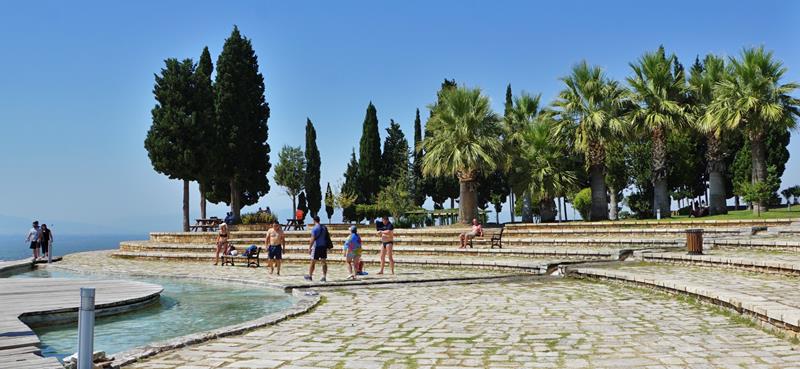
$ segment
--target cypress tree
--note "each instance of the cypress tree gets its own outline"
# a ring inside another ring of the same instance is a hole
[[[354,150],[351,153],[351,158],[344,175],[344,183],[341,189],[342,192],[352,195],[356,195],[359,194],[359,188],[358,175],[359,165]],[[343,209],[343,219],[346,221],[358,221],[355,217],[355,210],[353,206]]]
[[[511,116],[513,108],[513,98],[512,91],[510,83],[507,86],[505,95],[504,118],[507,122],[511,119]],[[513,222],[515,221],[514,207],[514,192],[511,179],[507,175],[507,179],[509,191],[508,197],[509,205],[510,221]],[[506,124],[507,128],[510,125]]]
[[[155,85],[153,91],[157,103],[151,112],[152,118],[152,124],[147,134],[144,144],[154,169],[158,172],[166,175],[171,179],[183,179],[183,231],[189,231],[189,181],[196,179],[196,171],[200,155],[199,150],[198,131],[193,129],[197,117],[194,113],[194,103],[195,93],[193,80],[194,66],[191,59],[179,60],[171,58],[164,61],[165,65],[160,74],[155,76]]]
[[[232,33],[225,43],[217,62],[217,71],[215,85],[215,105],[216,115],[215,124],[217,136],[217,165],[216,170],[219,176],[228,181],[230,198],[229,203],[236,222],[240,219],[240,210],[245,205],[254,203],[269,191],[267,175],[270,169],[267,121],[271,112],[264,96],[265,89],[263,76],[258,70],[258,59],[252,47],[251,41],[240,34],[238,27],[234,26]]]
[[[414,124],[414,151],[413,155],[414,159],[413,166],[413,197],[414,205],[419,207],[423,205],[426,198],[426,194],[424,190],[424,185],[421,166],[424,153],[420,148],[420,144],[422,140],[422,134],[421,121],[419,111],[419,109],[416,109],[416,114]]]
[[[200,162],[206,164],[199,167],[197,180],[199,186],[200,202],[200,218],[207,218],[206,207],[206,193],[208,189],[209,178],[214,176],[213,166],[209,165],[214,159],[214,155],[211,149],[216,138],[213,131],[214,127],[214,94],[211,76],[213,72],[213,66],[210,53],[207,46],[202,51],[194,76],[196,89],[195,110],[198,115],[198,127],[204,136],[201,138],[204,157]]]
[[[306,192],[301,192],[299,196],[298,197],[298,203],[297,207],[298,209],[303,211],[304,217],[308,214],[308,208],[307,199],[305,193]]]
[[[335,198],[331,187],[328,181],[325,197],[325,208],[329,223],[331,222],[331,219],[334,212]]]
[[[390,126],[386,129],[387,135],[384,142],[383,151],[381,159],[382,167],[382,186],[386,186],[398,178],[407,177],[408,172],[409,152],[409,144],[399,125],[394,120],[390,120]]]
[[[375,106],[370,102],[367,108],[365,118],[363,124],[362,135],[360,140],[358,165],[359,197],[359,203],[373,203],[378,192],[380,183],[381,159],[381,153],[377,114]]]
[[[320,164],[321,166],[320,154],[316,142],[316,131],[311,121],[307,117],[306,128],[306,149],[305,153],[306,163],[306,169],[304,181],[305,191],[309,209],[311,213],[312,217],[318,214],[321,207],[322,199],[320,184]]]

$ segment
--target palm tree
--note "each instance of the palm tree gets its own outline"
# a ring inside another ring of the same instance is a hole
[[[525,144],[527,131],[536,121],[540,113],[540,106],[541,94],[533,96],[524,92],[515,99],[512,106],[503,122],[504,144],[507,155],[506,170],[511,188],[519,192],[514,195],[522,195],[523,203],[522,222],[533,222],[532,203],[531,195],[526,186],[528,182],[530,169],[519,148]]]
[[[574,136],[574,150],[584,155],[589,168],[592,206],[591,205],[590,220],[607,220],[609,216],[607,201],[607,188],[604,180],[606,151],[607,145],[611,142],[619,140],[626,131],[626,123],[622,116],[626,91],[615,81],[608,79],[599,67],[589,65],[584,61],[574,66],[570,75],[561,79],[567,87],[559,93],[554,105],[560,109],[561,123],[560,129]]]
[[[714,87],[721,81],[727,77],[723,58],[708,54],[701,65],[698,60],[692,68],[689,83],[690,94],[692,99],[691,112],[696,127],[705,133],[707,145],[706,153],[707,169],[709,177],[709,211],[711,215],[727,213],[725,178],[725,156],[726,152],[723,139],[724,133],[721,126],[712,120],[704,119],[709,105],[714,100]]]
[[[502,162],[502,150],[500,118],[491,110],[489,99],[481,94],[480,89],[474,88],[459,87],[442,90],[439,103],[431,107],[432,115],[426,126],[432,134],[423,140],[420,147],[425,153],[422,163],[423,175],[428,177],[447,176],[455,176],[459,179],[460,187],[459,222],[468,223],[477,215],[477,203],[476,180],[479,173],[492,173]]]
[[[520,148],[528,169],[526,181],[527,193],[538,203],[541,222],[551,222],[555,220],[555,198],[561,194],[569,192],[578,182],[574,172],[568,169],[567,159],[564,154],[568,150],[567,146],[557,133],[555,127],[554,114],[550,112],[544,112],[538,116],[535,122],[527,127],[524,133],[524,145]]]
[[[708,125],[718,125],[721,129],[741,130],[748,135],[751,146],[752,173],[751,178],[753,184],[765,181],[767,177],[765,134],[768,127],[776,127],[784,129],[792,128],[796,123],[793,117],[800,116],[800,100],[788,95],[800,86],[793,82],[781,84],[781,80],[786,71],[781,62],[773,58],[773,53],[765,51],[763,47],[743,49],[741,59],[729,58],[729,77],[717,84],[714,89],[715,98],[710,105],[706,117]],[[769,210],[764,202],[753,203],[754,211],[758,213]]]
[[[654,188],[653,213],[661,212],[661,216],[670,217],[670,201],[667,182],[667,136],[670,130],[680,128],[685,125],[686,117],[685,110],[680,101],[683,97],[684,87],[685,82],[683,72],[680,68],[675,68],[676,58],[674,54],[667,57],[662,46],[655,53],[646,53],[635,63],[630,64],[635,75],[627,78],[632,94],[632,99],[635,105],[630,115],[630,120],[637,128],[648,133],[652,140],[651,164],[652,174],[651,179]]]

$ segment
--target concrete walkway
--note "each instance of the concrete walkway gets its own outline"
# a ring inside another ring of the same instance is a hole
[[[61,364],[54,358],[43,358],[37,355],[39,351],[38,346],[40,342],[36,335],[21,319],[29,323],[45,324],[49,322],[75,321],[80,303],[80,295],[79,291],[81,287],[94,287],[96,291],[96,314],[103,315],[125,311],[136,306],[148,303],[158,298],[162,290],[160,286],[146,283],[125,281],[75,280],[51,278],[46,279],[32,278],[27,279],[21,278],[17,279],[1,278],[0,283],[0,356],[0,368],[31,369],[62,368]]]

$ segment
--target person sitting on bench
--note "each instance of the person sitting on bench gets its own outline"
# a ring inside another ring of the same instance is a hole
[[[460,236],[460,248],[466,248],[467,242],[475,237],[479,237],[483,236],[483,232],[481,224],[477,220],[477,219],[472,218],[472,226],[471,231],[462,233]]]

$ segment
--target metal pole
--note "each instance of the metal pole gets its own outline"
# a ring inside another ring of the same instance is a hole
[[[78,369],[93,369],[93,341],[95,317],[95,288],[81,288],[80,291],[81,300],[79,314],[78,356]]]

